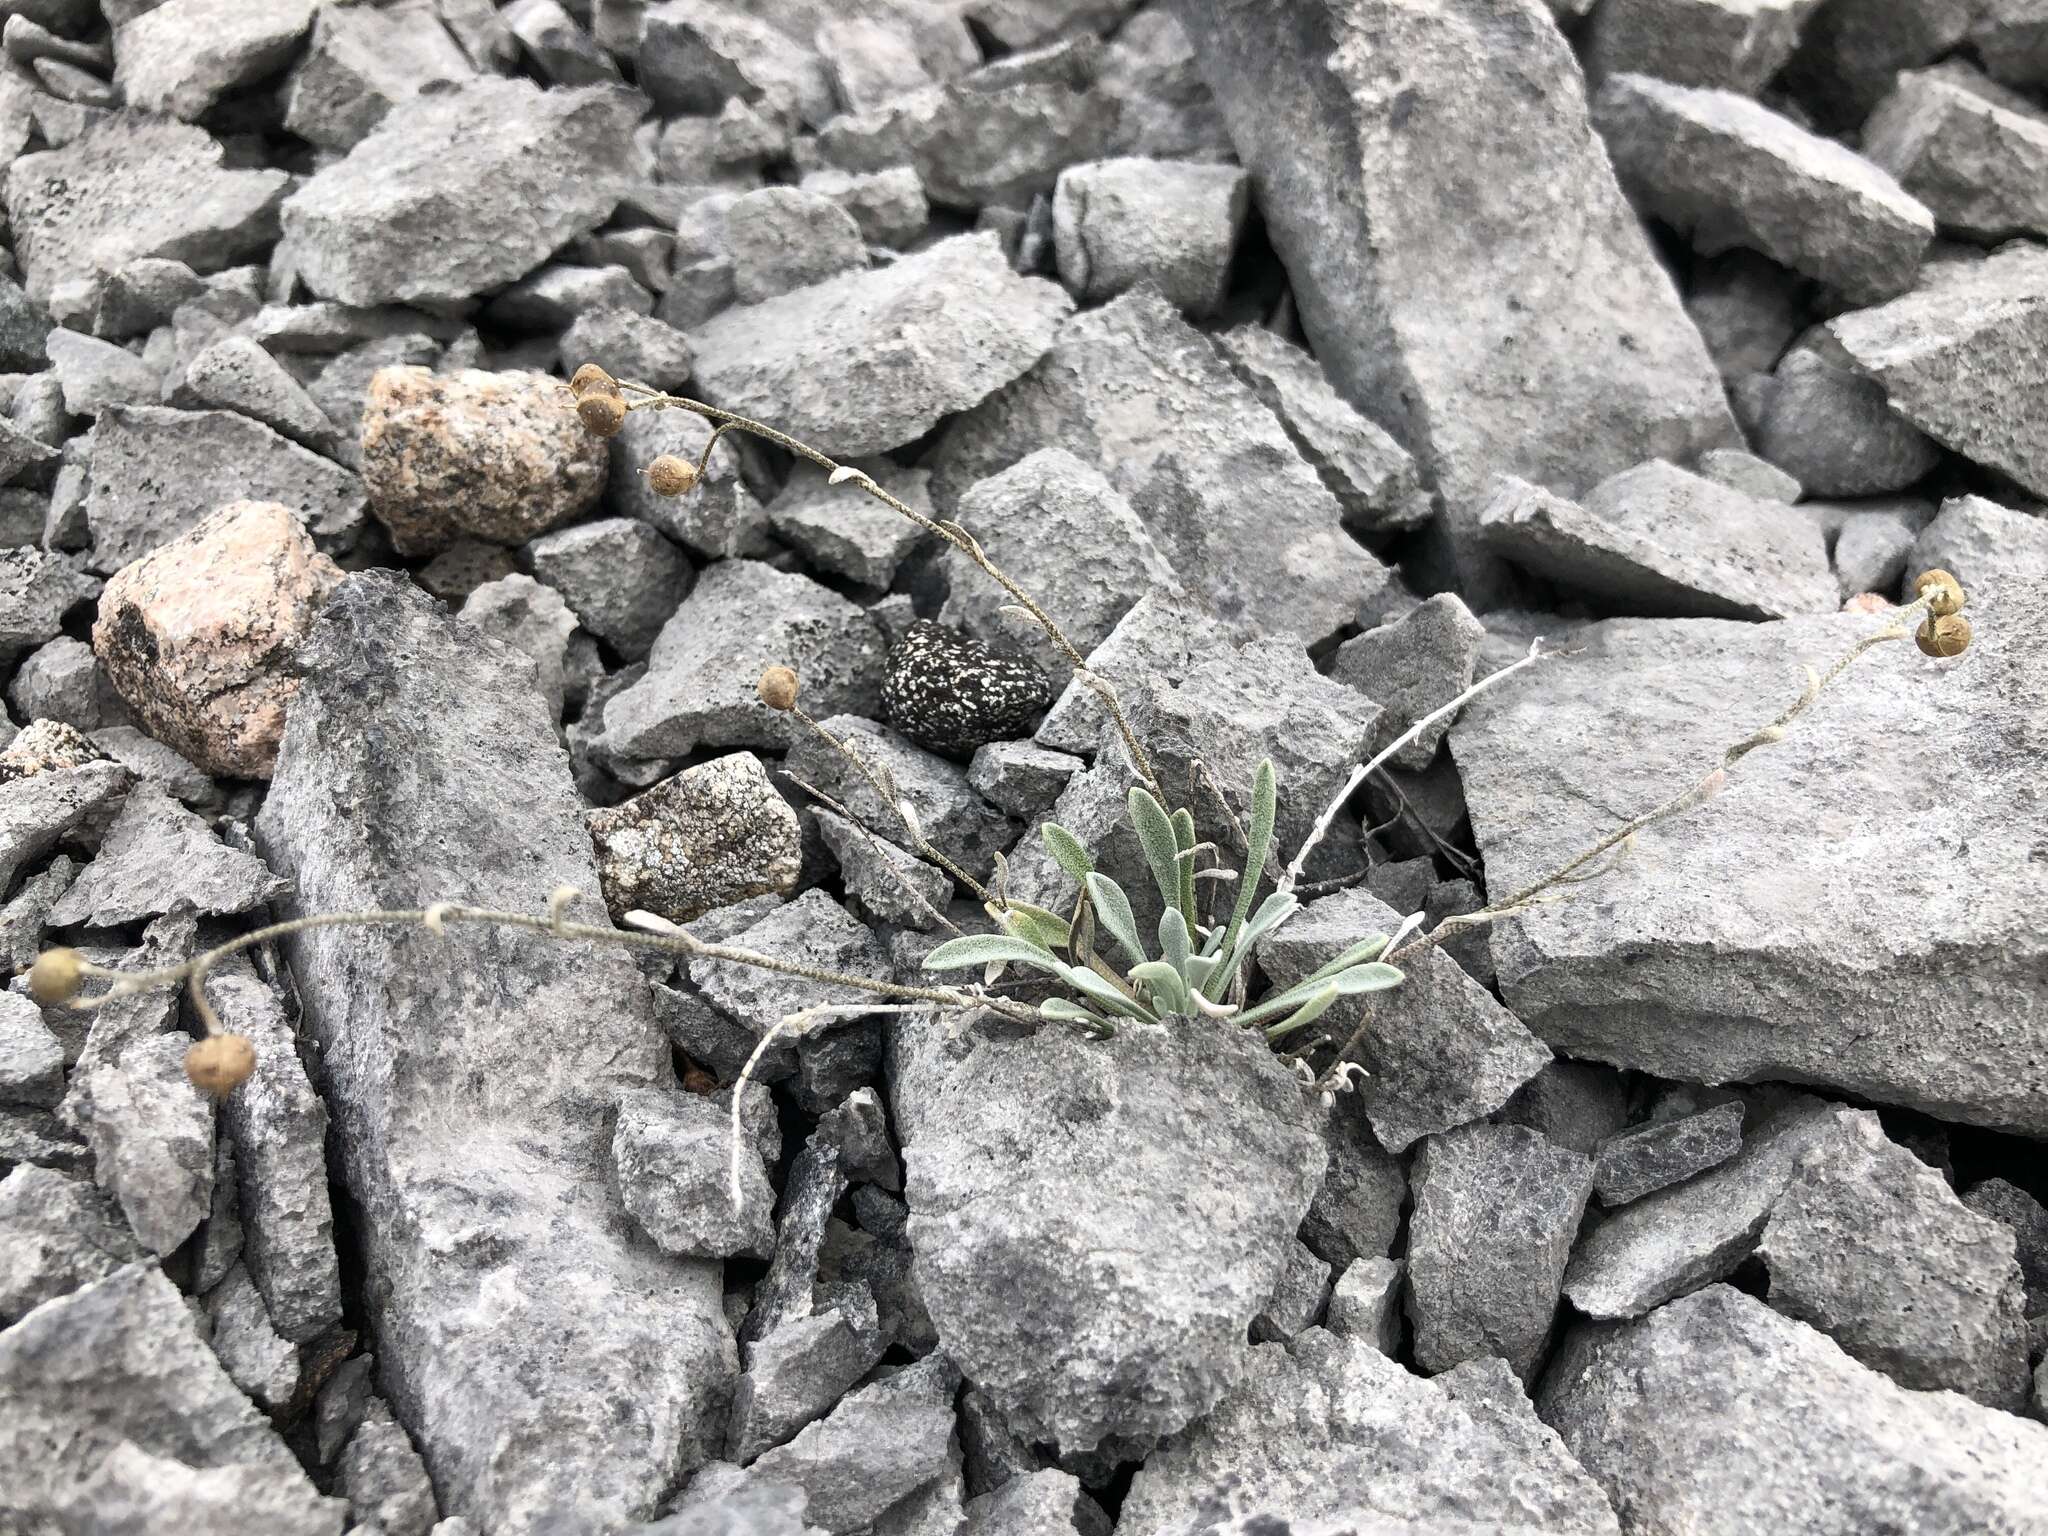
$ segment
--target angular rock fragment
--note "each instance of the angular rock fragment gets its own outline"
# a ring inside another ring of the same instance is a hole
[[[688,592],[695,573],[687,557],[653,528],[632,519],[612,518],[561,529],[533,540],[524,551],[534,578],[559,591],[583,628],[612,647],[628,662],[645,658],[665,622]]]
[[[1735,1158],[1696,1178],[1631,1202],[1592,1230],[1574,1251],[1564,1282],[1564,1296],[1583,1313],[1599,1319],[1635,1317],[1675,1297],[1728,1277],[1753,1251],[1803,1152],[1840,1131],[1829,1105],[1799,1097],[1761,1119]]]
[[[286,437],[318,453],[334,457],[341,441],[335,427],[307,392],[268,351],[246,336],[228,335],[204,348],[185,368],[183,379],[172,393],[171,402],[181,407],[229,409],[263,423]]]
[[[581,313],[594,310],[625,310],[647,316],[654,307],[654,296],[623,267],[614,265],[583,265],[564,262],[542,266],[494,295],[481,313],[484,321],[514,332],[550,332],[563,330]]]
[[[1493,931],[1492,950],[1507,1003],[1555,1047],[1669,1078],[1714,1083],[1790,1076],[1979,1125],[2048,1128],[2048,1084],[2031,1065],[2043,1025],[2032,1003],[2039,937],[2017,916],[2048,894],[2048,869],[2027,852],[2044,837],[2042,813],[2027,791],[2040,724],[2013,703],[2038,658],[2048,591],[2023,581],[1973,600],[1969,666],[1933,661],[1903,644],[1866,654],[1778,744],[1743,761],[1711,805],[1643,831],[1629,857],[1599,877],[1597,899],[1548,905]],[[1714,622],[1611,622],[1581,631],[1570,667],[1539,668],[1474,702],[1450,736],[1492,889],[1514,891],[1542,877],[1624,820],[1696,785],[1724,753],[1800,697],[1806,665],[1826,669],[1874,628],[1870,617],[1830,615],[1744,629]],[[1869,861],[1910,869],[1925,859],[1926,875],[1869,888]],[[1933,764],[1913,744],[1930,731],[1959,748]],[[1972,1007],[1956,1011],[1948,975],[1969,973]]]
[[[664,114],[716,114],[730,100],[760,101],[775,116],[799,116],[815,127],[831,115],[832,102],[822,63],[808,43],[743,6],[712,0],[668,0],[650,9],[643,18],[638,60],[642,86]]]
[[[287,507],[273,503],[238,502],[201,521],[190,531],[122,570],[107,584],[94,630],[94,652],[110,681],[151,732],[208,772],[247,777],[269,776],[296,681],[288,673],[292,652],[308,632],[340,576]]]
[[[1591,1160],[1550,1143],[1533,1129],[1481,1123],[1426,1138],[1414,1164],[1414,1202],[1407,1260],[1407,1310],[1415,1329],[1416,1359],[1430,1373],[1486,1356],[1503,1357],[1523,1381],[1529,1379],[1550,1333],[1567,1262],[1594,1178]]]
[[[129,107],[192,122],[201,118],[226,94],[259,81],[279,70],[290,58],[312,22],[317,0],[280,0],[255,8],[229,0],[167,0],[117,27],[114,35],[115,81]]]
[[[1796,478],[1807,493],[1818,496],[1863,496],[1900,490],[1923,478],[1940,460],[1940,450],[1920,431],[1887,407],[1883,388],[1855,368],[1823,332],[1818,341],[1800,344],[1779,361],[1773,374],[1756,384],[1757,418],[1752,431],[1759,454]]]
[[[831,199],[852,216],[864,240],[870,244],[894,248],[908,248],[930,225],[930,208],[917,170],[907,165],[869,173],[852,173],[828,169],[809,172],[800,183],[801,189]]]
[[[0,665],[10,664],[24,654],[48,643],[59,634],[66,615],[76,606],[98,594],[100,585],[65,557],[23,545],[0,550]]]
[[[2048,79],[2048,15],[2043,14],[2038,0],[1989,0],[1984,4],[1972,8],[1969,41],[1989,74],[2004,85],[2020,87],[2037,86]]]
[[[1877,165],[1742,96],[1675,85],[1627,73],[1607,80],[1593,102],[1592,115],[1624,187],[1651,213],[1688,235],[1706,255],[1737,245],[1747,246],[1862,303],[1882,301],[1910,288],[1935,227],[1932,214]]]
[[[961,766],[915,746],[882,726],[849,715],[823,719],[822,727],[892,785],[899,800],[907,801],[923,834],[935,847],[979,877],[995,856],[1014,841],[1014,827],[976,795]],[[902,827],[901,814],[845,756],[809,734],[798,742],[785,763],[790,774],[831,795],[867,826],[887,832]]]
[[[372,1317],[385,1390],[419,1444],[448,1508],[492,1530],[533,1531],[556,1509],[602,1524],[640,1516],[708,1453],[736,1365],[715,1265],[671,1259],[632,1237],[605,1180],[612,1104],[621,1093],[667,1082],[670,1057],[638,970],[619,954],[450,924],[445,937],[414,929],[323,929],[298,936],[287,949],[336,1116],[337,1172],[362,1211],[368,1281],[384,1299]],[[272,864],[296,883],[295,911],[334,911],[455,895],[474,904],[540,914],[557,886],[594,890],[598,878],[563,752],[528,683],[401,575],[349,577],[298,656],[303,678],[257,833]],[[489,1229],[488,1244],[447,1243],[435,1235]]]
[[[1297,1239],[1267,1301],[1251,1323],[1251,1336],[1255,1342],[1287,1342],[1320,1321],[1331,1292],[1331,1265]]]
[[[130,1228],[148,1251],[161,1257],[170,1255],[209,1214],[215,1164],[213,1107],[185,1075],[184,1059],[191,1042],[181,1034],[158,1034],[130,1041],[108,1051],[104,1059],[81,1065],[82,1088],[92,1108],[86,1129],[97,1181],[119,1204]]]
[[[1398,620],[1369,630],[1339,646],[1329,674],[1375,701],[1382,709],[1373,746],[1374,755],[1447,705],[1472,684],[1484,628],[1455,594],[1437,594]],[[1389,760],[1396,768],[1426,768],[1455,717],[1448,715],[1426,727]]]
[[[1738,247],[1695,263],[1686,307],[1725,380],[1733,386],[1753,374],[1771,370],[1799,330],[1803,317],[1803,280],[1762,256]]]
[[[1312,1330],[1290,1345],[1256,1346],[1249,1375],[1205,1421],[1148,1460],[1133,1482],[1117,1527],[1122,1536],[1167,1536],[1188,1530],[1210,1492],[1232,1483],[1241,1504],[1303,1523],[1293,1529],[1361,1529],[1342,1522],[1326,1527],[1305,1522],[1369,1510],[1400,1524],[1375,1529],[1446,1530],[1469,1521],[1487,1529],[1616,1534],[1621,1529],[1601,1489],[1536,1415],[1500,1362],[1475,1361],[1432,1381],[1411,1374],[1366,1341]]]
[[[1981,261],[1933,266],[1915,290],[1883,306],[1851,312],[1829,323],[1829,330],[1857,365],[1882,387],[1892,409],[1937,442],[2008,476],[2036,495],[2048,494],[2048,422],[2019,406],[2014,382],[2042,378],[2048,323],[2048,250],[2018,242]]]
[[[1807,19],[1799,49],[1783,75],[1783,82],[1826,131],[1846,130],[1861,122],[1892,87],[1899,72],[1934,63],[1961,44],[1985,7],[1977,0],[1921,0],[1904,7],[1883,0],[1829,0]]]
[[[826,844],[840,868],[849,900],[872,920],[928,931],[941,926],[939,919],[953,893],[953,879],[942,870],[915,857],[897,845],[821,808],[812,811]]]
[[[0,1180],[0,1327],[11,1325],[41,1304],[72,1293],[145,1256],[113,1202],[88,1179],[23,1162]]]
[[[65,411],[74,416],[95,416],[108,405],[155,404],[163,381],[155,368],[123,347],[69,330],[53,329],[46,340],[52,366],[62,386]]]
[[[1409,1186],[1399,1161],[1379,1146],[1360,1111],[1356,1096],[1347,1096],[1333,1106],[1325,1122],[1325,1142],[1328,1155],[1327,1171],[1299,1231],[1308,1248],[1340,1269],[1366,1258],[1385,1256],[1394,1246]]]
[[[534,684],[552,719],[560,720],[565,711],[567,646],[576,627],[575,618],[557,592],[525,575],[515,573],[478,586],[463,603],[459,613],[464,621],[532,662]]]
[[[351,1520],[390,1536],[427,1536],[438,1512],[426,1468],[403,1428],[385,1417],[364,1423],[350,1439],[338,1466],[337,1487],[348,1499]]]
[[[821,969],[882,979],[888,976],[886,957],[872,933],[822,890],[812,889],[732,935],[728,941],[733,947]],[[873,999],[871,993],[723,960],[697,959],[690,963],[690,977],[704,997],[759,1040],[786,1015],[812,1006],[852,1006]],[[771,1071],[772,1057],[758,1070],[762,1082],[787,1074]]]
[[[767,187],[740,195],[725,212],[726,240],[733,261],[735,298],[741,305],[755,305],[845,273],[865,269],[867,262],[861,231],[849,212],[827,197],[792,187]]]
[[[43,1021],[38,1006],[23,995],[0,992],[0,1102],[54,1107],[63,1098],[65,1061],[62,1046]]]
[[[1337,1337],[1362,1339],[1390,1358],[1396,1357],[1400,1342],[1402,1317],[1401,1292],[1406,1263],[1384,1257],[1355,1259],[1338,1279],[1329,1298],[1326,1328]]]
[[[723,1259],[740,1253],[762,1259],[772,1253],[774,1240],[770,1217],[774,1194],[758,1157],[741,1156],[741,1204],[734,1208],[728,1177],[726,1113],[706,1097],[677,1091],[649,1089],[628,1094],[620,1100],[612,1150],[620,1191],[628,1214],[662,1251],[683,1258]]]
[[[1029,826],[1043,820],[1069,780],[1085,765],[1076,756],[1021,742],[990,742],[975,752],[968,769],[969,783],[983,798]]]
[[[1321,1028],[1340,1042],[1365,1025],[1358,1057],[1371,1076],[1357,1089],[1376,1138],[1387,1151],[1398,1153],[1423,1136],[1446,1130],[1496,1110],[1550,1059],[1546,1048],[1446,955],[1433,948],[1405,966],[1404,984],[1391,992],[1343,1000],[1324,1015]],[[1259,947],[1260,967],[1276,986],[1292,985],[1371,933],[1392,934],[1403,916],[1362,890],[1352,889],[1316,900]]]
[[[300,1376],[298,1352],[273,1329],[263,1303],[244,1267],[237,1261],[204,1299],[213,1351],[233,1382],[269,1413],[278,1413],[292,1400]]]
[[[113,810],[135,780],[131,770],[113,761],[90,760],[74,766],[17,774],[6,771],[13,766],[0,757],[0,890],[12,890],[15,875],[24,867],[40,862],[62,840],[82,827],[110,820]]]
[[[766,554],[772,547],[766,536],[766,515],[742,479],[739,449],[730,436],[713,445],[707,462],[704,451],[713,427],[701,418],[687,412],[644,410],[630,413],[623,429],[612,441],[608,503],[614,512],[649,524],[692,553],[706,559]],[[692,465],[705,461],[705,469],[693,491],[682,497],[664,497],[653,490],[647,474],[654,460],[664,454],[676,455]]]
[[[767,666],[790,666],[800,677],[800,704],[815,719],[845,713],[878,714],[884,652],[879,633],[861,608],[809,579],[751,560],[727,560],[710,566],[664,626],[649,652],[646,677],[609,700],[604,712],[604,749],[625,761],[678,757],[703,747],[787,748],[808,737],[800,722],[763,704],[755,690]]]
[[[952,236],[883,268],[846,274],[758,304],[728,310],[693,330],[698,382],[726,407],[766,421],[840,459],[875,453],[913,441],[946,414],[966,409],[1031,368],[1053,342],[1055,328],[1073,306],[1055,284],[1014,275],[992,236]]]
[[[743,1349],[745,1371],[736,1388],[726,1454],[743,1467],[769,1449],[787,1442],[807,1425],[825,1416],[879,1359],[884,1345],[873,1297],[862,1286],[850,1286],[836,1304],[788,1322]]]
[[[1990,1178],[1977,1183],[1963,1194],[1963,1203],[1974,1212],[1995,1219],[2013,1231],[2028,1297],[2027,1312],[2031,1319],[2048,1314],[2048,1209],[2035,1197],[2002,1178]]]
[[[606,901],[615,919],[640,908],[680,924],[718,907],[763,894],[790,895],[801,874],[800,830],[795,813],[774,787],[757,756],[738,751],[682,771],[620,805],[588,813],[588,821]]]
[[[1616,1505],[1650,1528],[1735,1532],[1777,1525],[1827,1536],[1854,1536],[1886,1523],[1963,1530],[2024,1530],[2048,1517],[2037,1469],[2048,1454],[2048,1429],[1947,1394],[1906,1391],[1846,1356],[1832,1341],[1729,1286],[1714,1286],[1616,1329],[1583,1325],[1569,1337],[1538,1401],[1541,1414]]]
[[[316,294],[351,304],[461,301],[524,275],[573,238],[600,225],[616,204],[636,111],[628,94],[608,85],[543,91],[526,80],[479,80],[394,104],[367,138],[302,184],[283,207],[279,255]],[[133,254],[183,254],[177,251],[138,251]]]
[[[1955,1391],[1995,1408],[2018,1412],[2029,1387],[2022,1275],[2011,1229],[1964,1206],[1938,1173],[1886,1136],[1874,1112],[1843,1111],[1833,1133],[1802,1153],[1763,1233],[1759,1251],[1770,1272],[1770,1306],[1826,1333],[1852,1357],[1915,1391]]]
[[[1222,300],[1249,203],[1249,183],[1239,167],[1126,157],[1074,165],[1060,174],[1053,202],[1055,243],[1061,280],[1084,302],[1101,302],[1142,284],[1152,284],[1174,305],[1194,317],[1211,313]]]
[[[1031,659],[992,647],[974,636],[928,620],[917,620],[887,654],[882,690],[887,723],[917,745],[945,756],[963,760],[989,741],[1013,738],[1029,728],[1052,699],[1047,674]]]
[[[369,134],[396,102],[409,99],[431,85],[469,79],[476,70],[442,22],[430,0],[403,0],[382,6],[320,6],[316,12],[307,52],[291,73],[284,94],[284,126],[298,136],[325,148],[346,151]]]
[[[1213,345],[1156,292],[1138,291],[1070,319],[1038,366],[947,427],[934,463],[933,498],[948,514],[959,507],[970,487],[1041,448],[1059,447],[1098,467],[1129,502],[1176,577],[1232,629],[1290,633],[1312,642],[1332,633],[1392,584],[1392,575],[1342,531],[1343,509],[1274,418],[1217,354]]]
[[[1865,155],[1896,177],[1906,191],[1927,206],[1944,228],[1977,239],[1994,240],[2021,233],[2048,234],[2048,116],[2025,97],[2002,88],[1968,65],[1957,61],[1926,70],[1906,72],[1865,124],[1860,138]]]
[[[1069,1452],[1139,1452],[1208,1411],[1246,1369],[1246,1329],[1272,1293],[1323,1167],[1322,1145],[1297,1082],[1259,1039],[1199,1020],[1127,1027],[1103,1043],[1051,1026],[1024,1040],[972,1024],[952,1042],[945,1020],[905,1020],[894,1036],[893,1106],[903,1139],[913,1270],[945,1350],[1018,1432]]]
[[[4,201],[28,297],[65,314],[89,319],[111,274],[140,258],[175,258],[202,273],[216,271],[261,250],[277,234],[280,203],[291,185],[284,170],[227,169],[221,144],[202,129],[140,113],[115,113],[62,147],[16,157],[7,171]]]
[[[130,791],[120,814],[108,830],[98,855],[51,910],[47,921],[54,926],[116,927],[163,914],[183,902],[202,915],[234,915],[260,905],[288,889],[255,855],[223,845],[208,825],[154,785],[143,784]]]
[[[1933,569],[1948,569],[1973,593],[2031,581],[2048,583],[2048,520],[1977,496],[1951,497],[1916,541],[1907,562],[1911,574]]]
[[[1855,505],[1843,513],[1831,555],[1844,601],[1862,592],[1888,594],[1898,590],[1906,563],[1922,528],[1931,521],[1931,504],[1909,497],[1886,503]],[[1808,510],[1821,511],[1824,504],[1808,504]]]
[[[802,553],[814,568],[869,588],[888,589],[905,559],[925,536],[924,530],[898,512],[848,485],[832,486],[824,472],[801,460],[768,509],[768,519],[777,537]],[[878,458],[854,466],[888,492],[926,517],[932,516],[928,472]]]
[[[365,520],[364,484],[353,474],[240,413],[112,406],[101,414],[93,430],[91,468],[85,515],[92,532],[91,566],[103,572],[115,572],[185,534],[213,514],[236,503],[252,502],[283,505],[332,551],[351,547]]]
[[[1757,95],[1794,53],[1805,22],[1821,0],[1618,0],[1598,7],[1588,35],[1588,70],[1596,79],[1629,71],[1685,86],[1723,89],[1747,96]]]
[[[589,311],[575,317],[561,335],[558,355],[563,373],[571,374],[583,363],[601,358],[613,376],[642,383],[661,390],[679,390],[690,380],[694,356],[685,334],[660,319],[624,307]]]
[[[1712,364],[1589,131],[1578,65],[1550,17],[1533,5],[1502,12],[1475,0],[1418,8],[1388,0],[1302,3],[1279,30],[1260,0],[1191,0],[1180,12],[1243,162],[1259,186],[1269,236],[1288,270],[1305,333],[1341,394],[1417,454],[1446,511],[1429,529],[1431,559],[1477,608],[1498,600],[1501,574],[1473,537],[1473,522],[1495,474],[1513,474],[1568,496],[1654,455],[1682,460],[1735,438]],[[1596,313],[1581,301],[1588,291],[1603,295]]]
[[[1654,1191],[1682,1181],[1727,1161],[1741,1149],[1744,1114],[1742,1104],[1730,1101],[1677,1119],[1649,1123],[1604,1139],[1599,1146],[1593,1184],[1602,1204],[1610,1208],[1624,1205]]]

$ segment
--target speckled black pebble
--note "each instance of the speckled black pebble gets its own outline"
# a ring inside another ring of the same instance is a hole
[[[1052,690],[1043,670],[1029,660],[995,651],[964,632],[925,620],[916,621],[888,655],[883,697],[889,725],[927,750],[954,757],[967,757],[984,743],[1027,735],[1031,720],[1049,705]]]

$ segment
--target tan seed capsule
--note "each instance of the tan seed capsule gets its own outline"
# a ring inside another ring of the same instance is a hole
[[[769,708],[779,711],[788,711],[794,707],[798,693],[798,676],[793,670],[785,666],[773,665],[764,670],[757,685],[758,696]]]
[[[83,977],[83,957],[76,949],[61,948],[42,952],[32,964],[28,973],[28,987],[31,998],[41,1004],[56,1004],[70,1001],[79,992]]]
[[[653,460],[646,472],[650,487],[656,494],[665,497],[679,497],[693,489],[698,479],[697,471],[689,461],[673,454],[663,454]]]
[[[578,368],[572,377],[569,385],[572,395],[580,400],[585,394],[594,391],[601,393],[615,394],[619,392],[616,382],[603,368],[594,363],[585,363]]]
[[[256,1053],[252,1042],[244,1035],[224,1034],[205,1038],[194,1043],[186,1052],[185,1067],[189,1081],[198,1089],[216,1097],[225,1097],[250,1077],[256,1067]]]
[[[1921,651],[1930,657],[1949,658],[1961,655],[1969,646],[1972,636],[1971,626],[1967,618],[1958,613],[1939,617],[1930,617],[1921,624],[1916,634],[1916,641]]]
[[[577,413],[586,430],[600,438],[612,438],[622,429],[627,413],[624,398],[615,392],[602,392],[594,390],[585,394],[577,402]]]
[[[1966,595],[1956,578],[1946,570],[1934,569],[1923,574],[1915,581],[1915,596],[1927,599],[1929,612],[1938,619],[1956,615],[1966,602]]]

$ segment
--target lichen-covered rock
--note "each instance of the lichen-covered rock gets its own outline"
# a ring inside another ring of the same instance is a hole
[[[775,788],[759,759],[749,752],[735,752],[681,771],[616,807],[593,811],[587,816],[606,902],[615,919],[642,908],[679,924],[716,908],[762,894],[790,895],[802,871],[800,827],[795,813]]]
[[[109,679],[150,731],[206,771],[230,776],[268,778],[296,683],[289,671],[292,656],[341,576],[286,506],[238,501],[202,522],[189,533],[122,569],[106,586],[94,632],[94,650]]]
[[[361,467],[372,511],[387,528],[401,554],[430,554],[462,535],[515,546],[576,518],[595,504],[605,488],[610,456],[606,443],[583,430],[565,383],[546,375],[527,372],[489,373],[474,369],[438,376],[423,367],[381,368],[372,378],[361,434]]]
[[[985,743],[1022,735],[1051,701],[1051,688],[1044,671],[1030,659],[996,649],[973,636],[927,620],[918,620],[888,653],[881,692],[889,724],[919,746],[946,756],[965,759]]]

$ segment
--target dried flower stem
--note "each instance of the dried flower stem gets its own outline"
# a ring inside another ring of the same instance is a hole
[[[824,469],[833,485],[849,481],[921,529],[940,538],[962,552],[1008,593],[1017,605],[1046,633],[1080,678],[1100,699],[1118,729],[1140,778],[1163,800],[1149,759],[1130,724],[1113,685],[1088,670],[1086,660],[1048,613],[984,552],[979,543],[958,522],[933,520],[886,491],[864,472],[843,464],[771,426],[690,398],[667,394],[637,383],[620,381],[619,388],[628,397],[626,409],[678,409],[697,415],[715,427],[697,463],[700,476],[705,472],[714,443],[728,431],[743,432],[771,443]]]
[[[884,868],[908,896],[940,925],[957,935],[964,932],[916,888],[890,857],[879,836],[870,830],[848,807],[816,787],[793,775],[787,775],[794,785],[836,813],[852,827],[868,845]]]

